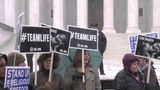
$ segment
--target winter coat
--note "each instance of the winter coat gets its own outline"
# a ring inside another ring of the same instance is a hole
[[[85,79],[85,85],[82,81],[82,77],[81,79],[77,79],[73,80],[73,75],[75,75],[77,71],[78,70],[74,67],[72,66],[74,65],[71,65],[67,67],[66,70],[64,77],[65,85],[65,90],[101,90],[101,85],[99,77],[98,70],[92,67],[89,67],[87,71],[86,70]]]
[[[146,90],[160,90],[160,89],[157,78],[155,70],[153,66],[151,66],[150,75],[149,84],[146,84]],[[144,79],[146,83],[147,81],[148,68],[148,64],[144,66],[141,70],[141,71],[144,75]]]
[[[4,88],[4,83],[1,79],[0,81],[0,90],[3,90]]]
[[[139,80],[136,80],[129,71],[127,71],[123,69],[122,71],[121,69],[120,73],[119,71],[115,78],[115,90],[144,90],[144,85],[143,76],[140,72],[136,73],[139,75]]]
[[[98,48],[102,56],[103,56],[104,51],[105,52],[107,44],[107,39],[103,32],[99,31],[99,36],[98,40],[99,44],[98,42]]]
[[[56,73],[54,73],[52,74],[53,82],[54,82],[52,86],[52,90],[63,90],[64,84],[63,80],[61,75]],[[48,80],[49,75],[48,77],[48,75],[44,75],[44,73],[40,71],[38,71],[37,74],[37,89],[35,90],[45,90],[43,89],[45,84]],[[34,85],[34,78],[35,80],[34,76],[35,78],[35,73],[32,73],[30,77],[30,85],[33,89]]]
[[[2,80],[0,80],[0,90],[9,90],[6,88],[4,88],[4,81]]]

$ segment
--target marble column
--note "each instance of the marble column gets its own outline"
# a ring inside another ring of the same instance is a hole
[[[38,26],[40,26],[40,4],[39,0],[29,0],[29,25]],[[36,76],[37,77],[37,60],[34,60],[34,59],[32,56],[34,62],[33,63],[34,70],[32,71],[35,71],[35,78]],[[38,79],[36,78],[34,80],[34,84],[36,87]],[[34,57],[37,58],[37,54],[36,53]]]
[[[4,4],[5,0],[0,0],[0,12],[1,10],[0,17],[0,22],[6,23],[5,22],[5,5]]]
[[[153,22],[152,31],[155,32],[160,32],[160,0],[153,0]]]
[[[103,0],[103,32],[106,33],[116,33],[116,32],[114,28],[114,13],[113,8],[114,4],[113,6],[113,0]]]
[[[34,25],[39,26],[40,24],[40,11],[39,8],[40,7],[39,3],[40,5],[39,0],[29,0],[29,25]]]
[[[53,26],[57,28],[64,29],[64,1],[62,0],[53,0]]]
[[[84,27],[88,27],[88,0],[77,0],[77,26]]]
[[[16,18],[15,14],[16,16],[15,11],[15,7],[16,1],[14,0],[4,0],[4,6],[5,12],[4,10],[5,14],[5,23],[10,26],[14,28],[16,28]],[[15,30],[14,31],[15,33]]]
[[[138,0],[128,0],[128,24],[127,28],[126,33],[140,33],[141,32],[138,26]]]

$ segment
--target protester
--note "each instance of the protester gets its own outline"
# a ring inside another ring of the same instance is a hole
[[[140,61],[139,65],[140,67],[140,71],[143,72],[145,82],[146,86],[146,90],[160,90],[159,84],[157,78],[157,77],[154,66],[153,67],[153,63],[152,61],[151,66],[150,75],[149,84],[147,84],[148,69],[149,63],[149,59],[144,57],[139,57],[139,61]]]
[[[140,73],[138,69],[139,67],[139,61],[138,57],[132,54],[128,53],[124,55],[123,60],[123,65],[124,69],[123,69],[117,73],[116,77],[115,78],[115,90],[144,90],[145,86],[144,87],[144,82],[142,73]]]
[[[4,85],[5,73],[5,68],[7,64],[7,56],[4,54],[0,53],[0,90],[5,90],[7,89],[4,89]]]
[[[52,57],[53,59],[53,69],[52,78],[51,82],[48,81],[49,75],[50,65],[51,57],[51,53],[46,53],[48,54],[41,54],[38,59],[39,71],[37,73],[38,76],[37,77],[38,83],[37,81],[37,86],[34,86],[35,74],[35,72],[32,73],[30,77],[30,85],[33,90],[33,87],[36,87],[36,90],[63,90],[64,86],[64,84],[62,76],[54,71],[58,66],[58,65],[60,58],[59,54],[54,53],[54,56]]]
[[[91,26],[91,28],[93,28],[98,29],[98,44],[98,49],[102,56],[103,58],[103,53],[105,52],[107,44],[107,39],[105,35],[101,30],[100,32],[100,28],[99,30],[98,28],[98,24],[96,23],[92,23]],[[103,59],[102,57],[102,61],[99,68],[100,69],[100,73],[101,75],[105,75],[103,65]]]
[[[26,66],[25,61],[25,57],[21,54],[16,52],[12,52],[8,54],[8,59],[7,66]]]
[[[84,61],[85,73],[82,73],[82,50],[78,49],[76,52],[74,57],[73,64],[72,64],[66,68],[65,75],[64,74],[65,84],[65,90],[101,90],[101,86],[99,77],[98,70],[91,66],[89,62],[90,62],[90,58],[89,51],[85,50],[84,51]],[[85,77],[85,83],[83,83],[82,78],[83,74]]]

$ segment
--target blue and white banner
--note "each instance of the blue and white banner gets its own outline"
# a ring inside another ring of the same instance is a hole
[[[29,83],[30,69],[29,67],[22,67],[16,66],[18,67],[13,66],[15,67],[7,66],[6,68],[5,75],[5,79],[4,88],[7,88],[7,90],[29,90],[28,87]]]
[[[130,52],[135,54],[137,42],[138,40],[138,35],[131,35],[133,36],[129,36],[129,44]],[[150,37],[155,38],[159,38],[158,35],[158,33],[157,32],[153,32],[151,33],[144,33],[144,35]]]

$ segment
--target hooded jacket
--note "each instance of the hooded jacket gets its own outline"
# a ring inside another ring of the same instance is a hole
[[[142,73],[138,71],[139,72],[132,73],[130,70],[131,64],[135,62],[139,61],[138,57],[132,54],[128,53],[126,54],[125,54],[122,61],[124,68],[124,69],[118,72],[115,78],[115,90],[144,90],[145,86],[144,88],[144,79]]]

